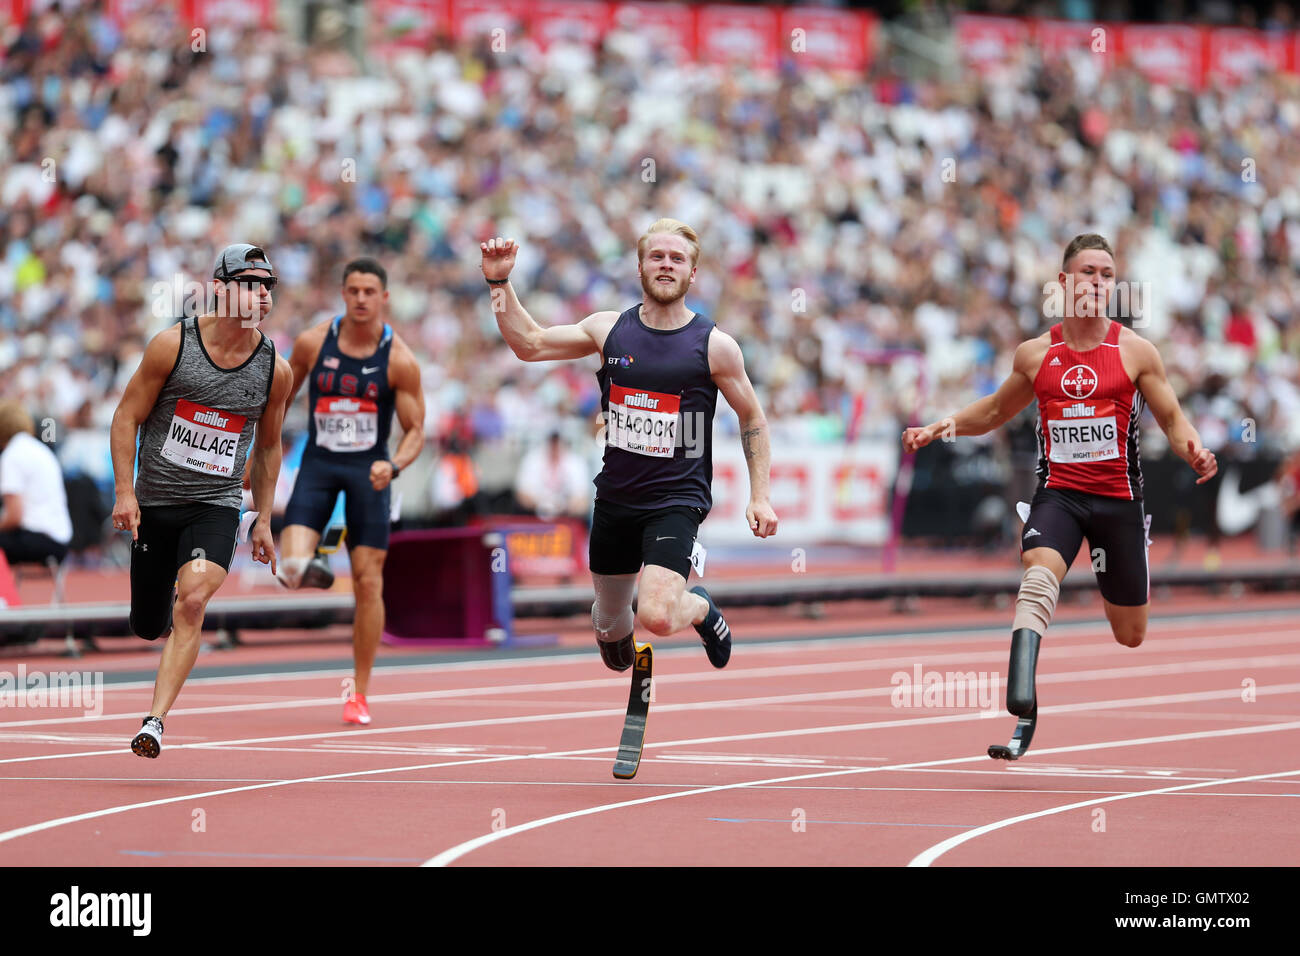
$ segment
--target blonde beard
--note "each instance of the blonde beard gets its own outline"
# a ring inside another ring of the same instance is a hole
[[[643,277],[641,282],[643,291],[646,297],[663,306],[670,306],[684,298],[689,287],[689,284],[683,284],[680,293],[668,299],[661,298],[653,289],[657,290],[656,279],[647,280]]]

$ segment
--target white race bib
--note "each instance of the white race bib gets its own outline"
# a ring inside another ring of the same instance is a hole
[[[205,406],[179,398],[167,436],[159,454],[165,459],[188,469],[210,475],[231,476],[235,474],[236,456],[240,435],[246,421],[245,417]]]
[[[630,389],[611,383],[609,398],[607,428],[607,443],[633,453],[654,457],[672,458],[676,447],[680,405],[680,397],[641,389]]]
[[[368,399],[322,396],[318,400],[314,413],[316,432],[316,446],[335,452],[351,452],[367,450],[374,447],[377,441],[378,410],[375,402]]]
[[[1050,408],[1047,418],[1050,448],[1049,460],[1058,463],[1082,463],[1115,459],[1120,456],[1117,423],[1113,402],[1094,402],[1078,401],[1069,403],[1061,402]]]

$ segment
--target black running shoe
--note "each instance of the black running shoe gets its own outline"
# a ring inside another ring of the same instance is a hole
[[[317,553],[308,564],[304,571],[301,581],[301,587],[328,589],[332,587],[335,577],[331,569],[326,555]]]
[[[615,671],[622,672],[631,667],[635,659],[635,649],[633,635],[629,634],[626,638],[616,641],[602,641],[597,639],[601,657],[606,666]]]
[[[701,585],[690,589],[692,593],[697,594],[708,602],[709,610],[702,622],[694,626],[700,636],[711,664],[716,668],[726,667],[730,657],[732,645],[731,632],[721,613],[706,590]]]
[[[131,748],[134,753],[140,756],[151,758],[157,758],[161,750],[161,740],[163,732],[163,724],[160,718],[153,716],[149,716],[144,719],[141,729],[132,741]]]

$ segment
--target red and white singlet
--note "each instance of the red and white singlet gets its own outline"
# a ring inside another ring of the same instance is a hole
[[[1040,414],[1036,430],[1039,448],[1038,476],[1046,488],[1074,490],[1091,494],[1141,501],[1143,484],[1139,456],[1139,421],[1145,400],[1123,367],[1118,342],[1123,325],[1112,321],[1102,344],[1086,352],[1073,351],[1064,341],[1061,323],[1051,327],[1051,343],[1033,383]]]

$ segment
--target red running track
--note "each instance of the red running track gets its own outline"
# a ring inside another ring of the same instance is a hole
[[[125,749],[151,699],[149,682],[105,686],[102,715],[85,717],[80,709],[0,709],[0,865],[657,865],[1292,865],[1300,855],[1300,814],[1286,812],[1300,793],[1300,649],[1294,599],[1240,614],[1227,602],[1193,621],[1156,620],[1142,649],[1123,649],[1095,619],[1054,625],[1039,662],[1039,728],[1030,755],[1011,765],[986,758],[987,744],[1007,742],[1012,726],[998,685],[993,714],[955,698],[902,707],[896,675],[1006,672],[1005,622],[972,634],[937,627],[925,636],[790,640],[739,645],[727,670],[710,669],[697,643],[659,647],[644,761],[635,780],[621,783],[610,775],[629,678],[604,671],[592,649],[543,658],[404,665],[378,672],[371,727],[352,730],[341,725],[339,670],[192,680],[170,716],[161,759],[144,761]]]

